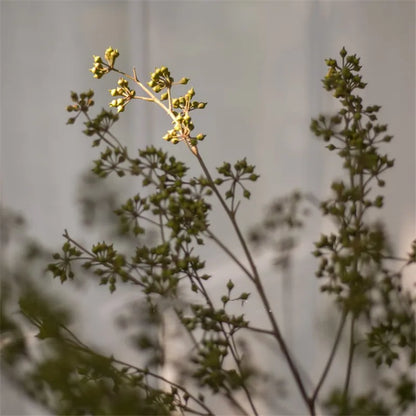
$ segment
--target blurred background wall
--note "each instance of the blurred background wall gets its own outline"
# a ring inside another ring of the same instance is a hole
[[[249,229],[264,213],[264,207],[275,197],[297,189],[325,197],[332,179],[342,174],[338,162],[309,132],[310,117],[336,109],[335,100],[322,89],[320,81],[326,73],[324,58],[337,56],[342,46],[362,57],[363,79],[369,84],[364,93],[366,103],[382,105],[380,117],[395,137],[389,149],[397,164],[387,177],[385,217],[389,223],[388,231],[397,251],[407,250],[415,233],[415,1],[72,1],[2,0],[1,5],[1,204],[20,212],[28,221],[30,234],[54,251],[62,244],[61,232],[67,227],[73,236],[88,242],[91,237],[83,233],[77,201],[81,174],[89,168],[96,153],[82,133],[80,125],[66,126],[69,91],[96,90],[96,107],[106,106],[109,100],[108,89],[114,87],[117,77],[108,76],[97,82],[89,71],[93,54],[102,56],[109,44],[120,51],[118,66],[128,70],[135,65],[139,77],[145,78],[156,66],[167,65],[175,77],[189,76],[200,101],[208,101],[208,107],[196,116],[197,129],[208,135],[200,147],[209,168],[247,156],[261,176],[253,189],[251,201],[244,204],[239,217],[244,229]],[[317,220],[310,227],[298,254],[291,290],[290,314],[291,342],[299,359],[305,356],[305,340],[309,341],[307,370],[312,373],[321,366],[316,328],[319,317],[318,292],[311,261],[306,259],[312,249],[311,243],[323,225]],[[170,124],[157,110],[141,103],[132,103],[121,117],[117,131],[122,140],[135,147],[153,144],[175,154],[197,169],[191,156],[183,146],[172,146],[160,139]],[[85,291],[80,307],[89,317],[81,329],[92,338],[105,334],[110,345],[119,345],[105,330],[105,315],[123,301],[103,293]],[[214,271],[239,279],[226,260],[208,251],[208,263]],[[2,414],[31,414],[32,406],[9,400]],[[221,215],[215,221],[219,234],[231,245],[236,244]],[[281,297],[282,283],[273,281],[269,287],[276,292],[276,304]],[[260,267],[266,275],[272,271],[260,258]],[[130,183],[125,185],[127,191],[137,192]]]

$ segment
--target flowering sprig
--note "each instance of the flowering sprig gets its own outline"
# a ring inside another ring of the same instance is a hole
[[[335,151],[343,161],[343,167],[347,174],[345,180],[337,180],[332,183],[332,196],[320,204],[323,215],[332,218],[336,225],[336,230],[328,234],[323,234],[315,244],[314,255],[320,260],[316,276],[322,281],[321,290],[333,296],[343,315],[340,326],[339,334],[348,318],[351,326],[349,356],[340,414],[354,414],[353,410],[344,408],[349,399],[349,387],[354,355],[358,344],[366,344],[368,356],[374,359],[377,366],[385,365],[391,366],[396,359],[407,357],[409,366],[414,366],[416,359],[415,327],[412,310],[412,300],[409,294],[401,293],[401,272],[391,271],[386,265],[386,261],[393,259],[409,264],[406,258],[393,258],[384,227],[378,222],[372,221],[374,210],[383,208],[384,200],[382,195],[374,193],[377,187],[385,187],[385,182],[381,175],[394,166],[394,160],[381,152],[381,145],[392,141],[392,136],[387,134],[387,125],[377,123],[377,114],[381,107],[376,105],[364,106],[362,97],[356,93],[367,85],[362,81],[360,59],[355,55],[348,55],[346,49],[342,47],[340,63],[335,59],[327,59],[328,73],[322,81],[325,89],[331,92],[339,101],[342,107],[333,117],[320,116],[311,122],[311,130],[327,144],[329,151]],[[371,414],[379,413],[372,409]],[[360,334],[359,327],[365,334]]]
[[[174,79],[171,77],[170,72],[167,67],[163,66],[163,67],[154,69],[156,70],[151,74],[151,80],[147,84],[152,88],[154,92],[158,93],[162,91],[163,89],[167,88],[169,89],[173,85]],[[188,79],[186,79],[186,82],[183,82],[184,84],[188,82]]]
[[[135,98],[135,90],[130,89],[127,79],[121,78],[118,81],[118,87],[109,91],[112,96],[119,96],[123,97],[114,100],[110,102],[109,106],[117,108],[117,112],[123,112],[126,106],[131,100]]]
[[[103,62],[100,56],[93,55],[94,61],[94,66],[90,70],[93,74],[94,78],[100,79],[104,75],[112,70],[114,66],[116,58],[120,55],[117,49],[114,49],[110,46],[105,52],[105,59],[107,60],[107,64]]]
[[[71,117],[67,120],[67,124],[73,124],[81,113],[85,113],[88,112],[89,108],[94,105],[94,101],[92,98],[94,95],[94,93],[91,89],[86,92],[80,93],[79,96],[76,92],[71,92],[71,100],[75,103],[66,107],[67,112],[77,112],[76,116]]]
[[[133,69],[133,75],[129,75],[119,70],[114,67],[115,61],[119,54],[118,50],[109,47],[105,53],[106,64],[100,56],[94,56],[94,65],[90,70],[95,78],[99,79],[110,71],[114,71],[124,76],[118,80],[118,87],[110,89],[110,94],[114,97],[119,97],[110,102],[110,107],[116,108],[118,113],[123,112],[126,106],[131,100],[136,99],[153,102],[160,106],[169,116],[174,127],[168,130],[163,139],[174,144],[184,141],[190,148],[195,155],[197,152],[197,143],[207,136],[202,133],[193,134],[194,126],[190,112],[197,109],[202,109],[206,107],[207,102],[191,101],[195,93],[193,88],[189,89],[184,96],[172,97],[172,87],[176,85],[185,85],[189,82],[189,78],[183,77],[176,83],[168,68],[164,66],[155,69],[150,76],[150,81],[146,83],[151,89],[147,88],[137,77],[135,69]],[[128,80],[135,82],[145,95],[141,96],[136,95],[136,91],[129,86]],[[163,103],[167,100],[167,104]]]
[[[112,293],[118,284],[135,284],[152,308],[168,304],[193,341],[190,374],[198,379],[200,386],[225,396],[242,415],[250,413],[233,396],[234,390],[242,390],[253,415],[259,415],[250,387],[253,374],[243,358],[244,353],[233,335],[253,331],[272,338],[284,357],[299,393],[310,415],[315,416],[319,394],[340,343],[346,322],[350,322],[350,345],[344,389],[340,396],[336,391],[328,407],[337,406],[339,414],[352,414],[344,407],[355,400],[349,391],[355,347],[367,345],[367,352],[377,365],[392,365],[407,352],[409,365],[414,365],[416,358],[414,321],[411,317],[411,300],[400,291],[400,272],[393,272],[385,265],[388,259],[401,260],[406,265],[416,262],[416,243],[406,259],[392,258],[384,227],[370,221],[369,214],[383,206],[383,196],[372,192],[385,185],[382,174],[394,165],[394,161],[380,150],[380,145],[390,142],[393,136],[384,134],[388,126],[377,123],[378,105],[365,106],[357,91],[366,87],[360,74],[360,59],[342,49],[340,62],[334,59],[325,60],[329,70],[322,83],[341,104],[341,109],[332,117],[320,116],[311,122],[311,130],[325,142],[328,149],[337,152],[347,173],[345,177],[333,182],[331,197],[319,204],[311,195],[297,193],[274,203],[263,224],[252,233],[253,242],[279,251],[276,263],[283,273],[289,270],[292,249],[297,245],[292,233],[302,227],[307,210],[300,211],[300,202],[311,202],[335,223],[335,230],[320,237],[315,243],[314,254],[320,261],[315,275],[323,282],[321,289],[333,297],[340,310],[340,322],[328,360],[315,387],[309,388],[276,319],[273,300],[267,292],[237,219],[238,191],[248,200],[251,195],[245,184],[259,178],[245,158],[232,164],[227,162],[217,168],[218,178],[213,178],[198,149],[198,144],[206,135],[196,134],[191,111],[205,108],[206,102],[194,101],[195,91],[190,87],[184,95],[174,96],[173,88],[189,83],[188,77],[176,82],[167,67],[156,68],[147,83],[140,82],[135,71],[130,75],[114,67],[119,52],[109,47],[104,60],[94,55],[93,76],[98,79],[112,71],[120,75],[116,88],[110,89],[112,100],[109,106],[121,113],[132,100],[148,101],[160,107],[168,116],[173,126],[162,138],[174,144],[183,142],[197,159],[202,170],[202,176],[189,178],[186,165],[156,148],[148,147],[132,155],[109,130],[119,115],[104,110],[92,120],[88,112],[93,103],[92,92],[71,95],[73,102],[66,110],[78,113],[67,122],[71,125],[81,113],[87,117],[85,135],[94,137],[93,145],[107,144],[93,170],[100,178],[115,173],[121,177],[127,174],[139,177],[143,187],[148,187],[146,194],[136,194],[115,211],[122,231],[136,242],[134,253],[123,254],[104,241],[87,250],[66,233],[63,254],[55,254],[56,263],[48,269],[63,281],[74,278],[72,264],[76,261],[99,277]],[[224,296],[214,299],[205,283],[211,276],[205,272],[205,263],[196,252],[207,241],[213,242],[235,262],[252,287],[264,310],[266,320],[265,329],[251,326],[245,315],[232,315],[226,310],[231,301],[246,301],[250,293],[233,294],[234,283],[229,279]],[[216,197],[228,218],[241,250],[240,255],[217,238],[209,216],[213,206],[206,199]],[[395,392],[404,410],[414,397],[405,392],[415,385],[410,382]],[[149,228],[156,233],[149,246],[143,242]],[[182,302],[183,289],[191,290],[192,300]],[[368,394],[369,406],[375,403]]]

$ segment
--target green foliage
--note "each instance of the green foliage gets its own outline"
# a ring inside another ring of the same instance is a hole
[[[369,356],[374,358],[377,365],[385,364],[390,365],[399,358],[399,349],[407,347],[410,351],[410,364],[414,365],[415,330],[410,297],[404,293],[397,296],[400,290],[400,273],[388,270],[385,265],[386,261],[392,254],[388,245],[383,225],[367,220],[374,215],[372,211],[383,207],[383,195],[374,194],[374,186],[383,187],[385,183],[381,176],[385,171],[394,166],[394,161],[380,151],[382,143],[391,142],[392,136],[386,135],[387,125],[377,123],[377,114],[380,109],[378,105],[364,106],[361,97],[353,93],[365,87],[359,72],[361,68],[359,59],[355,55],[347,56],[344,48],[341,52],[341,64],[332,58],[326,61],[329,71],[323,82],[325,88],[333,93],[339,99],[342,106],[337,115],[327,118],[322,116],[312,120],[311,127],[312,131],[326,142],[331,143],[327,147],[330,151],[336,150],[338,155],[343,161],[343,166],[347,173],[345,181],[335,181],[332,185],[333,197],[321,203],[321,209],[324,216],[329,216],[337,225],[336,232],[323,236],[315,243],[316,249],[314,255],[321,260],[316,276],[325,282],[321,287],[322,291],[333,294],[342,309],[351,313],[354,320],[362,318],[367,328],[366,340],[369,348]]]
[[[26,356],[28,352],[27,347],[22,330],[16,320],[7,313],[7,302],[11,295],[11,288],[4,280],[1,283],[0,311],[1,315],[0,326],[0,333],[4,336],[9,336],[9,342],[5,342],[2,348],[2,352],[1,359],[8,365],[13,365]]]
[[[147,364],[134,366],[86,345],[71,332],[67,315],[34,293],[20,299],[20,310],[38,330],[38,337],[48,343],[49,353],[30,370],[25,389],[57,414],[167,414],[178,413],[214,414],[208,398],[222,397],[235,412],[257,415],[259,397],[254,387],[266,380],[249,359],[243,339],[258,334],[267,337],[286,363],[300,398],[309,414],[316,415],[321,405],[331,414],[395,414],[406,412],[414,403],[414,380],[403,371],[399,377],[387,378],[373,391],[356,395],[351,379],[359,359],[357,348],[364,351],[370,364],[382,376],[388,367],[399,369],[401,360],[410,371],[415,367],[415,326],[410,295],[401,289],[401,272],[416,260],[416,241],[407,258],[393,256],[383,224],[373,220],[376,211],[383,207],[383,195],[375,189],[385,186],[383,175],[395,162],[381,150],[391,139],[386,125],[377,123],[380,105],[365,106],[358,92],[366,87],[360,74],[360,59],[342,49],[339,62],[334,59],[325,60],[329,70],[322,84],[339,102],[340,108],[336,115],[312,118],[311,131],[342,159],[345,177],[332,183],[330,196],[320,203],[311,194],[296,192],[278,199],[271,205],[263,222],[249,234],[254,247],[273,247],[276,266],[287,272],[302,228],[311,210],[316,208],[333,222],[333,230],[317,239],[313,253],[319,262],[316,275],[321,283],[321,290],[333,299],[341,318],[327,362],[313,387],[309,386],[281,331],[271,296],[266,291],[249,246],[237,220],[237,212],[242,198],[249,199],[251,194],[246,184],[260,178],[246,158],[233,163],[225,162],[217,168],[218,178],[213,178],[197,146],[206,135],[194,132],[192,111],[205,108],[206,102],[192,100],[196,93],[192,87],[183,94],[176,90],[189,82],[189,78],[174,79],[167,67],[156,68],[147,84],[140,81],[135,71],[130,75],[115,67],[119,52],[111,47],[105,51],[105,59],[94,55],[93,77],[99,79],[113,72],[121,76],[109,94],[115,98],[108,104],[118,112],[104,110],[91,117],[94,92],[71,93],[72,103],[66,111],[77,113],[67,121],[70,125],[83,115],[86,135],[91,138],[91,145],[101,149],[91,171],[100,179],[113,173],[120,177],[128,175],[140,178],[141,189],[112,211],[121,236],[129,239],[128,248],[119,241],[100,241],[88,248],[79,243],[65,229],[62,250],[54,255],[48,271],[62,283],[92,274],[113,293],[124,284],[141,294],[141,307],[146,308],[150,327],[162,332],[165,317],[174,317],[189,340],[189,363],[179,370],[181,383],[162,377],[165,345],[145,331],[137,333],[133,340],[140,350],[154,352]],[[186,165],[161,149],[150,147],[131,152],[110,130],[128,104],[136,100],[157,105],[169,118],[173,126],[162,138],[174,144],[182,143],[198,161],[202,173],[195,177]],[[238,283],[226,278],[223,294],[211,293],[209,286],[210,275],[198,248],[208,242],[216,244],[239,268],[252,287],[251,293],[239,289]],[[321,392],[348,321],[350,325],[344,388],[335,387],[326,400]],[[214,197],[225,212],[243,255],[238,255],[215,236],[212,211]],[[266,319],[262,327],[252,326],[243,305],[254,296],[259,300]],[[1,326],[20,337],[19,326],[7,317]],[[399,270],[389,267],[391,259],[403,265]],[[10,364],[18,355],[5,357]],[[277,376],[271,365],[268,376]],[[24,343],[18,351],[25,355]]]
[[[331,415],[336,415],[340,416],[349,415],[366,415],[370,416],[377,415],[389,415],[390,413],[388,406],[380,399],[376,399],[374,392],[369,393],[355,397],[350,397],[346,398],[342,391],[334,391],[325,404]]]
[[[246,158],[238,161],[232,166],[229,162],[224,162],[223,165],[217,168],[218,173],[223,177],[216,178],[214,182],[217,186],[225,184],[229,181],[229,187],[225,193],[225,199],[231,199],[230,211],[235,215],[239,206],[239,202],[236,202],[237,194],[237,189],[240,188],[245,199],[250,199],[251,193],[242,183],[244,181],[249,181],[254,182],[260,177],[254,172],[255,166],[247,164]]]

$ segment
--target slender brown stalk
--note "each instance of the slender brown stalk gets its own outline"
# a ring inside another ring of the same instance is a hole
[[[253,281],[254,279],[252,275],[248,270],[238,259],[224,243],[219,239],[209,230],[207,230],[207,233],[209,237],[238,265],[247,276],[249,279]]]
[[[352,366],[353,358],[355,350],[355,345],[354,336],[355,324],[356,318],[353,316],[351,317],[350,336],[349,353],[347,367],[346,377],[344,387],[343,395],[344,399],[346,399],[348,395],[349,388],[352,370]]]
[[[339,344],[346,320],[347,316],[347,312],[343,312],[337,333],[327,362],[325,366],[322,374],[315,389],[311,398],[312,401],[315,401],[324,382],[331,366],[337,349]]]
[[[191,411],[196,414],[202,414],[208,416],[215,415],[204,402],[189,392],[186,388],[181,385],[169,380],[164,377],[149,370],[140,368],[111,356],[109,360],[113,362],[131,369],[138,373],[150,376],[154,378],[164,382],[169,385],[181,391],[198,404],[202,408],[208,413],[202,413]],[[103,357],[102,355],[92,350],[85,344],[70,330],[65,325],[61,325],[64,330],[70,335],[72,339],[65,339],[70,346],[79,350],[95,356]]]
[[[312,416],[315,416],[314,402],[309,398],[298,369],[290,353],[276,320],[272,309],[264,289],[259,275],[250,251],[238,225],[234,213],[228,207],[225,201],[216,186],[209,171],[204,162],[196,146],[194,146],[193,152],[197,158],[204,173],[210,184],[213,191],[216,195],[224,209],[237,235],[253,274],[253,282],[261,299],[267,315],[272,326],[274,335],[283,353],[303,399]]]
[[[82,251],[90,256],[90,259],[94,259],[96,256],[91,252],[81,245],[71,238],[68,233],[65,229],[63,236],[63,237],[69,241],[77,247]],[[127,273],[128,279],[132,282],[136,284],[136,285],[143,286],[143,283],[131,275],[132,274]],[[107,266],[109,266],[110,265],[106,262],[102,263]]]

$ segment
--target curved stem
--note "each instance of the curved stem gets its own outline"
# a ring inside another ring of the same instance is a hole
[[[243,373],[241,363],[237,348],[234,342],[233,335],[227,332],[223,322],[219,322],[221,332],[226,340],[230,351],[234,361],[241,376]],[[207,304],[214,312],[215,310],[214,304],[212,301],[207,290],[202,282],[197,269],[193,268],[193,274],[192,278],[198,282],[200,291],[204,297]],[[245,394],[253,412],[257,416],[258,414],[257,410],[250,393],[246,384],[243,379],[243,382],[241,386]]]
[[[347,367],[346,377],[345,381],[343,394],[344,400],[346,400],[348,393],[350,382],[352,370],[352,366],[353,358],[355,350],[354,334],[354,330],[356,318],[353,316],[351,317],[350,336],[349,353]]]
[[[228,333],[224,327],[223,322],[219,322],[221,329],[221,331],[227,342],[230,351],[234,361],[241,376],[243,374],[243,370],[241,364],[241,359],[234,341],[233,335]],[[258,416],[258,413],[250,392],[244,380],[242,380],[241,386],[244,392],[252,410],[255,416]],[[204,288],[206,298],[210,307],[215,311],[214,306],[205,289],[201,283],[202,288]],[[229,400],[230,393],[226,396]],[[200,278],[197,276],[197,281]]]
[[[335,339],[332,349],[325,367],[317,385],[312,396],[312,400],[315,401],[324,382],[328,373],[332,363],[341,338],[342,331],[343,331],[347,316],[347,312],[344,311],[341,320]]]
[[[74,348],[92,355],[108,359],[113,362],[118,364],[129,368],[141,374],[148,375],[159,380],[164,382],[169,385],[181,391],[198,404],[202,408],[207,412],[207,415],[214,415],[214,413],[206,406],[204,402],[200,400],[189,392],[186,388],[181,385],[169,380],[164,377],[152,372],[147,369],[143,369],[118,359],[113,356],[109,357],[106,357],[92,350],[85,344],[70,330],[65,325],[61,325],[64,330],[74,339],[72,340],[63,338],[67,342]],[[191,411],[196,414],[202,414],[198,412]]]
[[[224,243],[219,239],[209,230],[207,230],[207,233],[209,237],[238,265],[247,276],[250,280],[254,281],[254,279],[252,275],[249,271],[238,259]]]
[[[78,243],[70,237],[66,229],[65,228],[64,233],[62,236],[73,244],[77,247],[82,251],[90,256],[90,258],[95,259],[96,257],[94,254]],[[127,272],[128,278],[129,280],[137,285],[144,287],[142,286],[144,286],[142,282],[141,282],[130,274],[128,273]],[[112,266],[106,262],[100,262],[100,264],[107,266]]]
[[[271,335],[274,336],[274,332],[273,331],[260,328],[258,328],[250,326],[247,326],[243,328],[255,332],[262,333],[267,335]]]
[[[249,415],[246,410],[242,407],[240,403],[235,399],[231,393],[232,392],[226,392],[228,393],[224,395],[231,404],[233,406],[239,410],[241,414],[242,414],[245,416],[249,416]]]
[[[220,203],[224,209],[235,231],[246,257],[252,271],[253,278],[252,280],[261,299],[267,315],[272,326],[274,335],[284,355],[301,395],[311,414],[315,416],[314,402],[309,398],[299,372],[291,355],[275,318],[274,314],[263,286],[255,264],[246,242],[236,221],[234,212],[230,210],[215,184],[210,173],[203,160],[196,146],[193,147],[192,151],[197,158],[200,165]]]
[[[126,73],[122,71],[115,68],[110,68],[114,71],[120,74],[133,81],[149,96],[150,100],[145,98],[146,97],[135,97],[135,98],[144,100],[148,101],[152,101],[160,107],[168,114],[170,118],[174,121],[176,118],[172,111],[161,102],[152,91],[145,86],[137,77],[135,68],[133,68],[133,76],[129,75]]]

